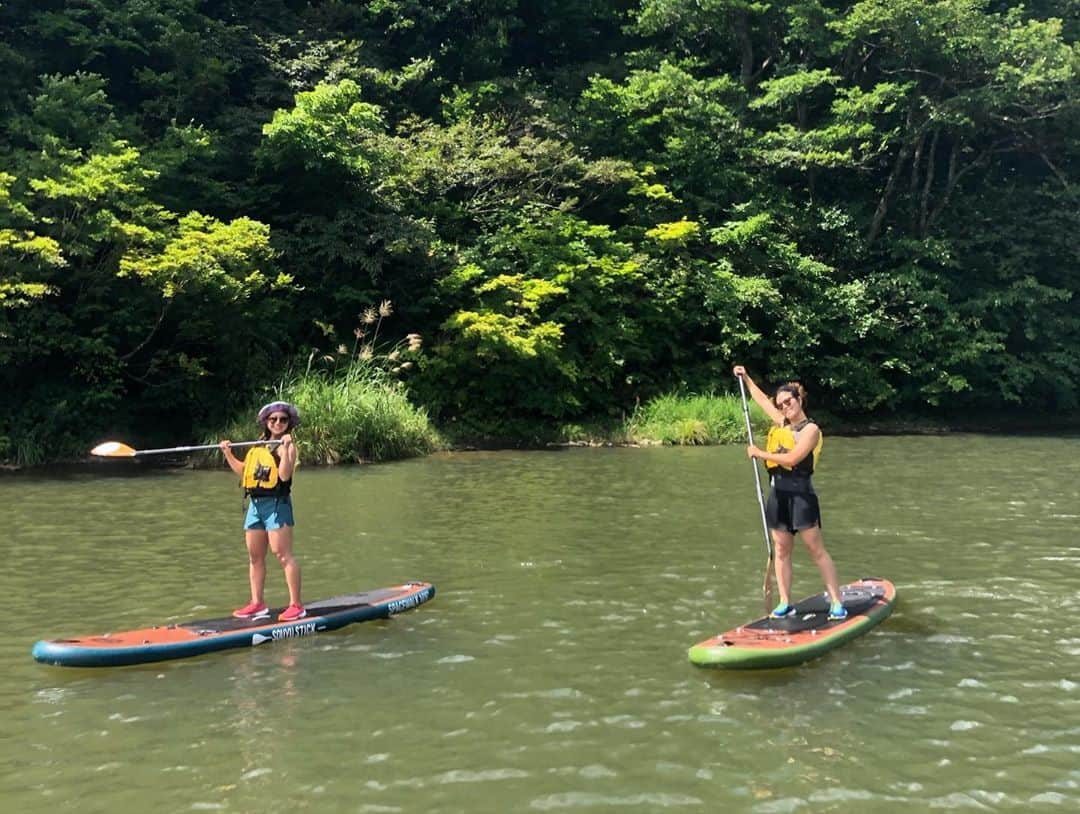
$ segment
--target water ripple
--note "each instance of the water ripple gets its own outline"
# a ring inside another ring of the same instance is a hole
[[[33,604],[34,613],[11,616],[1,647],[5,806],[17,812],[48,814],[83,799],[104,810],[207,810],[287,814],[304,805],[328,814],[433,811],[443,814],[499,814],[529,810],[831,812],[1080,810],[1080,695],[1074,663],[1080,641],[1062,618],[1080,607],[1075,585],[1075,506],[1080,504],[1080,441],[948,436],[886,439],[830,439],[818,486],[827,513],[826,539],[843,577],[883,574],[897,583],[901,602],[882,627],[799,668],[748,673],[699,670],[685,661],[689,644],[760,614],[764,551],[746,460],[737,448],[453,454],[387,466],[306,472],[297,484],[297,550],[312,597],[420,577],[437,583],[437,600],[409,613],[309,640],[125,670],[66,671],[33,663],[27,652],[33,639],[201,617],[232,606],[247,589],[235,478],[223,472],[112,479],[0,479],[0,498],[15,517],[4,594]],[[795,553],[795,589],[802,596],[820,588],[805,549]],[[888,490],[867,488],[867,462],[890,476]],[[56,506],[79,506],[78,541]],[[267,589],[280,599],[285,585],[272,566]],[[1028,462],[1061,461],[1052,472]]]

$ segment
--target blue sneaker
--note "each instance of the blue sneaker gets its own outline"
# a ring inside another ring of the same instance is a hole
[[[787,617],[793,615],[796,611],[794,607],[788,603],[781,603],[770,612],[770,617],[778,619]]]
[[[845,620],[848,615],[846,608],[841,604],[831,604],[828,615],[828,619],[831,621]]]

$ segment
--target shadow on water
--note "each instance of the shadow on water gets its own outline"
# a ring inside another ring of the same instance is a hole
[[[0,479],[9,484],[17,484],[24,481],[28,483],[47,481],[60,481],[92,478],[132,478],[161,476],[167,474],[181,474],[192,469],[186,459],[175,457],[138,459],[133,458],[61,463],[18,469],[0,470]]]
[[[895,634],[903,634],[913,641],[930,636],[948,629],[954,622],[934,616],[920,616],[904,613],[898,607],[888,619],[889,630]]]
[[[731,693],[757,694],[766,690],[776,690],[797,689],[815,676],[815,671],[821,669],[818,663],[823,659],[827,659],[829,654],[825,654],[821,658],[796,666],[768,669],[738,670],[707,667],[695,667],[699,674],[711,687]]]

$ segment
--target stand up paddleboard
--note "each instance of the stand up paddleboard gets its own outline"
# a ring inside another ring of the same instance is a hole
[[[290,622],[275,621],[283,608],[270,609],[268,613],[251,619],[224,618],[158,626],[138,630],[77,638],[37,641],[32,648],[32,655],[37,661],[55,665],[90,667],[127,665],[188,657],[225,649],[261,645],[279,640],[311,635],[339,628],[352,623],[388,617],[424,603],[434,597],[435,589],[430,583],[413,582],[402,585],[335,597],[306,605],[307,614],[304,618]]]
[[[689,649],[689,660],[696,665],[732,669],[771,668],[795,665],[812,659],[868,631],[890,614],[896,602],[895,586],[886,579],[867,578],[841,587],[841,597],[848,614],[847,620],[828,621],[829,600],[827,595],[819,594],[795,603],[796,614],[780,619],[774,619],[766,616],[708,639]]]

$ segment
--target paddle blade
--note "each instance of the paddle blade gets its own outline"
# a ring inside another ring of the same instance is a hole
[[[137,451],[127,445],[120,442],[111,441],[102,443],[95,447],[90,451],[92,455],[103,457],[135,457]]]
[[[766,613],[770,613],[774,606],[773,567],[774,563],[772,558],[770,558],[766,567],[763,586],[763,594]]]

